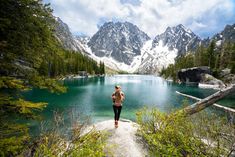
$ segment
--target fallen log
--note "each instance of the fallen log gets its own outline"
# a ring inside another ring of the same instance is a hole
[[[234,91],[235,93],[235,84],[232,84],[232,85],[226,88],[222,89],[219,91],[203,99],[202,99],[195,103],[189,106],[184,108],[185,109],[181,109],[187,114],[185,115],[191,115],[195,113],[199,112],[204,109],[214,104],[214,103],[228,95],[233,93]],[[193,97],[192,95],[191,98]]]
[[[215,107],[221,109],[227,112],[231,112],[235,114],[235,109],[220,105],[216,103],[213,103],[215,104],[211,104]],[[189,95],[176,91],[177,94],[190,98],[198,101],[202,100],[202,99]]]

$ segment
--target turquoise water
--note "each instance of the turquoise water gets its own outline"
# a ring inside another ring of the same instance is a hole
[[[114,75],[116,76],[100,77],[96,77],[83,79],[65,80],[64,85],[68,87],[68,92],[60,95],[50,93],[45,90],[34,89],[31,91],[24,93],[25,99],[37,102],[48,102],[48,106],[40,113],[43,119],[50,121],[53,117],[53,112],[55,111],[64,112],[65,118],[73,115],[88,115],[91,119],[94,122],[113,118],[112,102],[111,95],[114,90],[114,86],[117,84],[121,85],[122,89],[126,96],[126,98],[123,104],[123,109],[121,114],[121,118],[135,120],[135,113],[144,106],[155,107],[162,111],[167,112],[171,111],[173,109],[181,107],[182,103],[185,98],[177,94],[176,91],[185,93],[202,98],[203,98],[217,91],[210,89],[204,89],[171,83],[159,77],[148,75]],[[233,96],[221,101],[228,106],[234,105],[235,97]],[[30,122],[33,127],[37,126],[38,122]],[[190,105],[195,101],[189,100]]]

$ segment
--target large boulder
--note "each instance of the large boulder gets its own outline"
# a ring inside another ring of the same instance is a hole
[[[220,80],[216,78],[211,75],[207,74],[201,74],[201,80],[199,86],[199,87],[212,88],[224,88],[225,86],[225,84]]]
[[[205,66],[200,66],[202,67],[195,67],[186,69],[182,69],[178,72],[178,76],[179,80],[183,83],[197,83],[201,82],[202,78],[202,74],[211,74],[211,71],[209,67]]]

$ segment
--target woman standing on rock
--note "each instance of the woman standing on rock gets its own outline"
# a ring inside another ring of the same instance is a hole
[[[116,129],[118,127],[118,123],[122,107],[122,103],[125,97],[124,93],[121,91],[121,87],[117,85],[115,87],[115,91],[112,95],[113,105],[114,116],[115,124]]]

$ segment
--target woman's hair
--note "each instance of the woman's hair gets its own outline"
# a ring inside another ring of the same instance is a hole
[[[121,91],[120,93],[119,91],[115,93],[116,101],[121,101]]]
[[[121,87],[119,85],[115,85],[115,89],[119,89]]]

